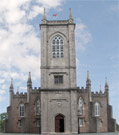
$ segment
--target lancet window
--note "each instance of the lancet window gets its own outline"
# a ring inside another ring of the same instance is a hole
[[[94,115],[96,116],[100,116],[100,105],[97,101],[94,105]]]
[[[78,110],[80,115],[83,115],[84,107],[84,103],[82,97],[79,98],[78,106]]]
[[[38,98],[36,101],[36,115],[40,115],[40,100]]]
[[[19,106],[19,115],[20,117],[24,117],[25,113],[25,108],[23,103],[22,102]]]

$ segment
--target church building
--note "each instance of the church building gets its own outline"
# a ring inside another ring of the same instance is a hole
[[[40,133],[43,135],[55,135],[59,134],[72,135],[77,135],[78,133],[97,132],[115,132],[115,119],[112,118],[112,107],[109,103],[109,87],[106,79],[105,84],[105,90],[103,93],[100,89],[100,92],[91,92],[91,81],[89,76],[89,72],[87,72],[86,87],[77,87],[76,80],[76,65],[75,42],[75,24],[72,17],[71,10],[69,9],[69,20],[47,20],[45,10],[44,11],[42,22],[40,25],[41,35],[41,88],[32,88],[32,79],[30,71],[27,83],[27,92],[25,93],[14,92],[13,82],[11,79],[10,92],[10,106],[7,108],[8,118],[5,122],[5,131],[9,133]]]

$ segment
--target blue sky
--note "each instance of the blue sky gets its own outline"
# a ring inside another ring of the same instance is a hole
[[[6,112],[6,108],[9,104],[9,91],[10,79],[13,78],[14,86],[14,91],[16,91],[18,86],[20,92],[25,92],[28,73],[30,71],[32,75],[33,87],[40,87],[40,32],[39,25],[41,22],[43,10],[44,6],[46,8],[47,18],[49,20],[63,20],[68,19],[69,13],[69,8],[73,9],[72,10],[72,14],[74,21],[76,24],[75,36],[76,40],[76,49],[77,71],[77,86],[84,86],[85,88],[86,80],[87,70],[89,70],[92,84],[92,91],[99,91],[101,84],[102,91],[104,91],[105,77],[107,77],[108,82],[110,90],[110,103],[113,107],[113,115],[119,124],[119,121],[119,71],[119,40],[119,36],[118,32],[119,28],[119,2],[116,0],[33,0],[22,0],[18,1],[14,0],[9,0],[9,5],[7,0],[1,0],[0,9],[0,59],[0,113]],[[53,18],[53,14],[57,14],[57,16]]]

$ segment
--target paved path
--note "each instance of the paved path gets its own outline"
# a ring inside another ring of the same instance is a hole
[[[119,133],[80,133],[82,134],[77,134],[78,135],[119,135]],[[0,133],[0,135],[40,135],[38,134],[34,134],[26,133],[28,134],[18,133]],[[56,135],[69,135],[67,134],[53,134]],[[75,134],[75,135],[76,135],[76,134]]]

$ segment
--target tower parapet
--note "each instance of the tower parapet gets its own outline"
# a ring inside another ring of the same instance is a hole
[[[19,93],[18,92],[12,96],[15,98],[26,98],[27,97],[27,93],[25,92],[24,94],[23,92]]]
[[[99,92],[95,91],[97,92],[90,92],[92,93],[92,97],[97,96],[97,97],[106,96],[105,92],[103,93],[104,92]]]
[[[81,93],[86,93],[87,91],[87,89],[83,87],[78,87],[78,92]]]

